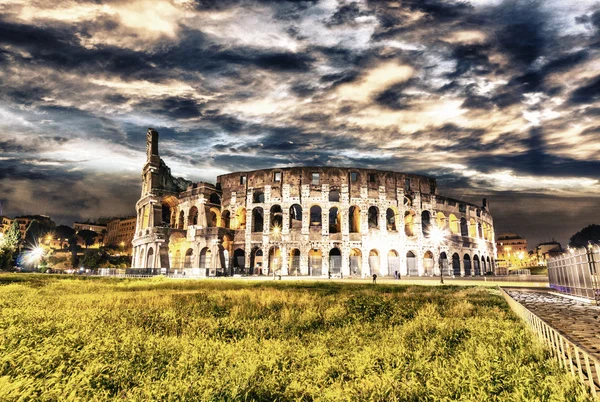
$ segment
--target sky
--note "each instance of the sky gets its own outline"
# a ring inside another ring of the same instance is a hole
[[[141,170],[145,161],[145,134],[148,126],[159,130],[161,155],[176,176],[214,183],[218,174],[279,166],[352,166],[423,174],[437,178],[440,194],[479,204],[487,196],[497,233],[510,231],[526,236],[531,245],[554,238],[565,243],[570,236],[589,223],[600,223],[600,5],[597,1],[443,0],[404,1],[274,0],[133,0],[127,1],[1,0],[0,5],[0,197],[3,215],[47,214],[59,224],[99,217],[132,215],[141,190]]]

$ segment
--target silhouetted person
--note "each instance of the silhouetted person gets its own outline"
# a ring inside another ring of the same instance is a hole
[[[373,283],[375,284],[376,283],[377,275],[375,274],[373,274]]]

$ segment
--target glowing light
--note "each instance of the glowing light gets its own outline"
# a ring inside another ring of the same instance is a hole
[[[275,235],[279,234],[281,232],[281,228],[279,224],[277,223],[275,223],[272,227],[272,233]]]
[[[42,247],[36,246],[35,246],[29,250],[24,252],[23,259],[24,263],[27,265],[34,266],[38,264],[44,256],[45,255],[45,251]]]
[[[448,231],[445,229],[441,228],[437,226],[435,226],[429,231],[429,236],[436,246],[438,246],[442,245],[448,236]]]

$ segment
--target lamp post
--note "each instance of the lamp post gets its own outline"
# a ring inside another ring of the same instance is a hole
[[[440,284],[444,284],[443,275],[443,268],[441,258],[441,246],[447,236],[446,230],[436,226],[431,229],[430,233],[430,237],[434,243],[437,247],[438,255],[438,262],[440,273]]]

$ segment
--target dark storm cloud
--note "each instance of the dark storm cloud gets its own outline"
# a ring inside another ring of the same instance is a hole
[[[595,77],[587,82],[582,86],[573,91],[570,97],[569,101],[574,104],[592,103],[600,98],[600,75]]]

